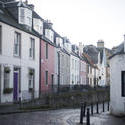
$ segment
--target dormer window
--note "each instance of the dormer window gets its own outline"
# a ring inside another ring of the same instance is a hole
[[[25,18],[23,17],[25,17],[24,14],[24,8],[20,8],[20,21],[23,25],[24,23]]]
[[[38,32],[38,33],[42,35],[43,33],[43,23],[40,19],[34,18],[33,19],[33,26],[34,30]]]
[[[53,31],[49,29],[45,29],[45,35],[52,43],[54,40],[54,32]]]
[[[28,26],[31,27],[32,27],[32,10],[29,9],[24,7],[19,7],[19,11],[18,16],[19,14],[18,19],[19,24],[23,24]]]
[[[63,39],[59,37],[56,37],[56,42],[57,46],[63,47]]]

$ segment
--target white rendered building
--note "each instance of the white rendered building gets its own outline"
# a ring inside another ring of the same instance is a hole
[[[120,116],[124,115],[125,117],[125,39],[124,42],[118,46],[115,52],[110,58],[110,82],[111,80],[110,86],[111,84],[110,91],[110,110],[111,114],[115,115]]]
[[[32,9],[25,5],[24,3],[20,2],[15,2],[12,9],[15,11],[11,11],[11,7],[10,9],[11,3],[8,8],[8,5],[3,8],[0,5],[0,102],[2,103],[15,102],[19,101],[19,97],[21,100],[25,100],[39,97],[39,47],[40,41],[38,36],[32,29]],[[10,13],[16,13],[16,14],[14,19],[6,10],[10,11]],[[23,16],[20,15],[23,14]]]

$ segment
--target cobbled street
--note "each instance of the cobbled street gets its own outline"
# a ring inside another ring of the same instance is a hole
[[[16,114],[2,115],[0,117],[0,125],[78,125],[80,117],[80,109],[61,109],[59,110],[41,111],[37,112],[21,113]],[[92,125],[125,125],[125,118],[119,118],[111,116],[110,116],[108,112],[102,113],[102,110],[101,106],[103,105],[99,105],[99,110],[101,114],[95,114],[90,118],[91,120]],[[86,118],[85,117],[84,120],[84,124],[86,120]],[[96,112],[95,109],[97,108],[94,108],[94,112]],[[106,105],[105,108],[106,110]]]
[[[63,110],[58,110],[46,111],[36,112],[24,113],[16,114],[6,115],[0,116],[0,125],[66,125],[71,124],[70,118],[71,116],[74,117],[75,115],[79,115],[80,110],[78,109],[61,109]]]

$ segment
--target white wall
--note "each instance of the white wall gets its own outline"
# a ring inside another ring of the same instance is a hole
[[[11,70],[10,75],[10,86],[13,87],[13,70],[14,66],[17,66],[21,68],[21,88],[22,94],[21,92],[22,99],[26,99],[31,97],[29,92],[28,91],[28,74],[29,74],[28,70],[29,68],[33,68],[35,71],[35,97],[38,97],[39,87],[39,38],[36,37],[27,33],[0,22],[0,24],[2,27],[2,53],[0,56],[0,65],[2,66],[2,70],[1,77],[2,75],[1,82],[1,90],[2,88],[1,94],[1,98],[2,102],[12,102],[13,100],[13,93],[11,94],[6,94],[8,95],[3,94],[3,84],[4,80],[3,78],[4,72],[4,68],[5,66],[9,66]],[[13,56],[14,40],[14,35],[15,31],[21,33],[21,58],[15,57]],[[33,60],[29,59],[29,53],[30,41],[30,37],[34,38],[35,40],[35,59]]]
[[[111,104],[110,107],[110,112],[115,115],[122,115],[124,114],[125,116],[125,97],[122,97],[121,94],[121,71],[125,71],[125,55],[117,55],[111,59],[110,62],[110,76],[111,74],[110,79],[111,84],[110,95]]]

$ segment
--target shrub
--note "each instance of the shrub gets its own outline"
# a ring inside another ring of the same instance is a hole
[[[5,88],[3,91],[4,94],[8,94],[12,93],[13,89],[14,88]]]

